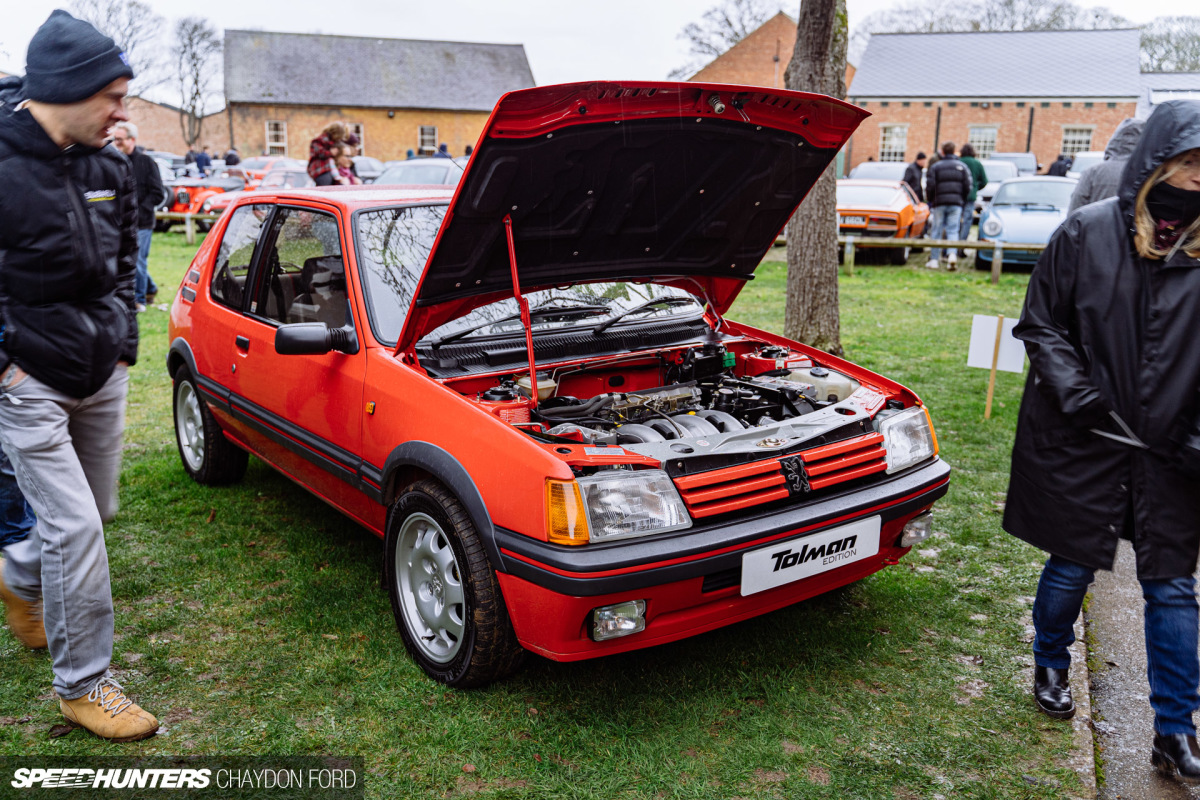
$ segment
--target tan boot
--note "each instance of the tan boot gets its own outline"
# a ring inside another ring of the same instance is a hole
[[[4,583],[2,576],[2,562],[0,562],[0,596],[7,608],[7,623],[10,630],[22,644],[31,649],[47,648],[47,640],[43,622],[41,602],[32,603],[21,598],[11,591]]]
[[[157,719],[125,696],[121,686],[111,678],[102,678],[87,695],[71,700],[60,699],[60,709],[70,723],[84,728],[101,738],[115,742],[129,742],[148,738],[156,733],[159,725]]]

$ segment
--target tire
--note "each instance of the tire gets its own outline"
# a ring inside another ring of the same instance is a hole
[[[907,264],[911,251],[911,247],[897,247],[888,249],[889,262],[893,265],[899,266]]]
[[[180,368],[174,379],[173,400],[173,414],[177,445],[183,467],[191,478],[202,485],[224,485],[239,482],[245,473],[248,461],[248,453],[230,442],[225,436],[199,392],[192,377],[186,368]]]
[[[398,629],[410,657],[434,680],[458,689],[483,686],[506,677],[519,667],[525,653],[517,642],[495,574],[478,535],[463,505],[438,481],[428,480],[415,484],[395,501],[387,518],[384,575]]]
[[[195,224],[198,232],[206,233],[210,231],[212,226],[212,222],[207,220],[199,220],[195,222]]]

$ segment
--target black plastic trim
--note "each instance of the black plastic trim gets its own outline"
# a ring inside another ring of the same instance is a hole
[[[470,475],[452,454],[436,445],[425,441],[414,440],[399,445],[388,456],[381,474],[382,501],[390,505],[397,495],[396,487],[388,487],[392,475],[403,465],[412,465],[430,473],[449,488],[464,506],[484,544],[493,567],[502,571],[502,559],[497,541],[497,532],[482,496]]]
[[[648,539],[578,547],[553,545],[503,528],[495,529],[500,548],[555,569],[579,574],[568,577],[503,553],[502,570],[561,594],[576,596],[591,596],[639,589],[706,575],[740,567],[743,553],[760,546],[766,538],[860,512],[891,502],[888,507],[872,512],[887,522],[933,502],[947,493],[950,467],[937,458],[922,467],[894,476],[889,480],[786,510],[749,516]],[[674,565],[655,567],[656,563],[732,547],[740,548],[731,552]],[[588,577],[587,573],[643,567],[640,571],[616,575]],[[819,528],[797,536],[819,534]],[[898,499],[916,494],[908,500]]]
[[[237,395],[231,395],[229,401],[233,416],[284,447],[332,473],[348,483],[357,487],[359,483],[359,470],[362,460],[350,452],[338,447],[302,428]]]

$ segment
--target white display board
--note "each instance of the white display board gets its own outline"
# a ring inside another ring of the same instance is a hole
[[[969,348],[967,366],[991,370],[995,349],[998,317],[994,316],[974,315]],[[1016,318],[1004,318],[1000,337],[1000,347],[996,365],[998,370],[1020,373],[1024,372],[1025,352],[1023,342],[1013,336],[1012,331],[1018,321]]]

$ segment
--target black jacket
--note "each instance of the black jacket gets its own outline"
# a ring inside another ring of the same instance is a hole
[[[915,161],[907,165],[903,180],[909,185],[912,189],[918,200],[924,202],[925,198],[921,180],[922,176],[922,169]]]
[[[926,170],[926,195],[928,204],[932,207],[951,205],[961,206],[966,204],[973,181],[970,171],[956,156],[942,156],[939,161]]]
[[[1200,490],[1175,464],[1171,432],[1180,418],[1194,417],[1200,374],[1200,348],[1196,344],[1196,320],[1200,319],[1200,260],[1187,257],[1181,249],[1168,261],[1142,259],[1135,253],[1131,228],[1135,194],[1158,163],[1200,145],[1200,102],[1170,101],[1157,106],[1124,170],[1119,195],[1078,209],[1056,231],[1031,276],[1023,312],[1014,334],[1025,342],[1032,366],[1020,408],[1004,522],[1004,529],[1039,548],[1094,568],[1111,569],[1120,535],[1133,539],[1140,579],[1166,579],[1193,574],[1200,545]],[[1096,435],[1092,428],[1119,432],[1106,413],[1114,409],[1148,448],[1143,450]]]
[[[157,163],[139,145],[130,158],[133,169],[138,201],[137,230],[153,229],[155,224],[155,211],[167,196]]]
[[[1065,177],[1070,170],[1073,162],[1069,159],[1060,157],[1048,167],[1046,174],[1052,176]]]
[[[42,382],[77,399],[92,395],[106,383],[118,361],[136,362],[138,339],[134,294],[137,249],[136,228],[137,213],[136,190],[129,160],[110,145],[98,150],[77,146],[61,150],[26,110],[15,110],[22,97],[20,77],[0,80],[0,186],[6,187],[0,194],[0,320],[4,324],[0,353],[0,369],[12,361]]]

